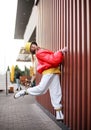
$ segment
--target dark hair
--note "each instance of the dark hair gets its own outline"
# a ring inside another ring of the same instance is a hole
[[[37,44],[34,40],[33,42],[32,40],[31,45],[33,44],[37,46]]]

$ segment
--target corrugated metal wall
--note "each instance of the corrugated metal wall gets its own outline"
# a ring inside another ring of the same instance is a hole
[[[65,45],[68,46],[69,51],[65,58],[64,64],[61,67],[62,74],[61,75],[61,82],[63,94],[63,101],[62,99],[63,106],[63,110],[65,117],[64,123],[73,130],[91,130],[91,0],[40,0],[38,6],[38,16],[37,37],[37,41],[41,46],[52,50],[55,51],[65,46]],[[37,97],[37,100],[45,107],[54,114],[53,108],[52,107],[50,101],[49,93],[45,94],[45,95]]]

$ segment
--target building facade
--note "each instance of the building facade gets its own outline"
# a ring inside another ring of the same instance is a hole
[[[55,51],[66,46],[68,46],[68,52],[65,56],[65,58],[64,62],[60,67],[61,71],[61,75],[60,79],[61,83],[63,96],[62,95],[63,112],[65,116],[64,122],[66,126],[67,126],[73,130],[91,130],[91,1],[89,0],[39,0],[39,2],[37,1],[36,5],[34,5],[27,27],[25,31],[24,37],[25,41],[30,41],[28,40],[32,38],[31,37],[36,27],[36,40],[39,45],[44,48],[51,49],[49,50]],[[55,113],[51,105],[49,93],[48,91],[45,95],[40,96],[36,97],[37,101],[44,107],[53,114],[55,114]],[[39,75],[38,73],[37,80],[37,84],[40,80],[41,75]]]

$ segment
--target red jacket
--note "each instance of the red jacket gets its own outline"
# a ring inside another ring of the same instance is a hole
[[[48,51],[50,50],[39,49],[36,54],[36,55],[38,62],[37,70],[40,74],[41,73],[45,70],[49,69],[50,68],[54,68],[58,67],[61,62],[62,62],[64,57],[62,52],[58,51],[56,52]]]

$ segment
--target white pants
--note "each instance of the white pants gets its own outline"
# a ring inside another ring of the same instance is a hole
[[[55,109],[60,109],[62,106],[60,102],[62,97],[62,93],[60,83],[59,74],[46,74],[44,75],[43,75],[39,84],[39,85],[32,87],[34,88],[29,88],[27,89],[27,93],[31,95],[36,95],[34,96],[39,95],[41,95],[45,93],[47,93],[45,92],[49,89],[51,100],[52,105],[54,108]]]

